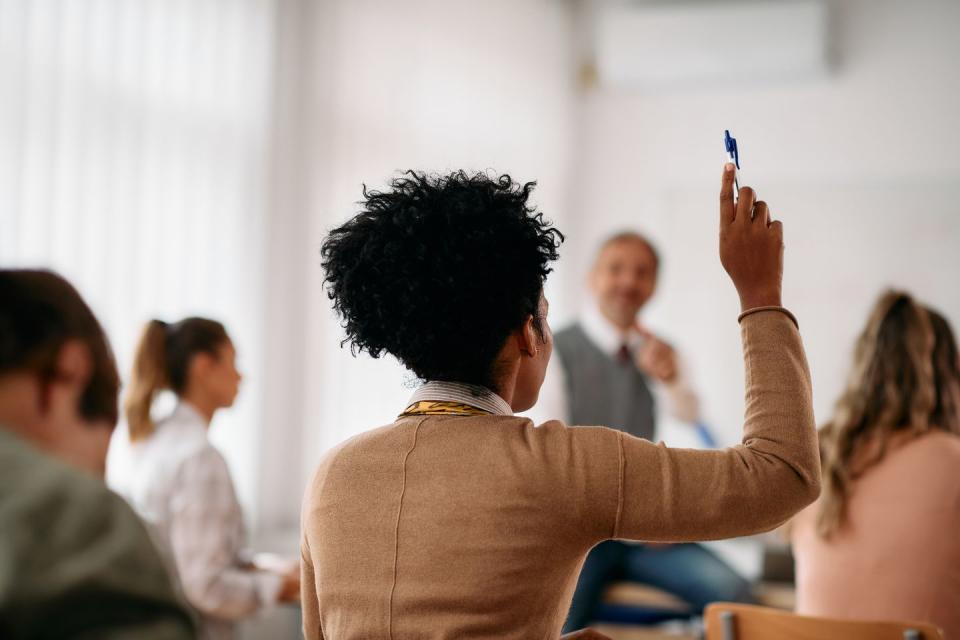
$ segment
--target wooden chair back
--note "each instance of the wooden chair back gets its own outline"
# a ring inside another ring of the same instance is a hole
[[[860,621],[803,616],[771,608],[733,603],[713,603],[705,609],[706,640],[768,640],[774,638],[778,640],[943,640],[942,632],[935,626],[929,623],[885,621]]]

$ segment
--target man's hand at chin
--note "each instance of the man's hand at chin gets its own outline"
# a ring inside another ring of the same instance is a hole
[[[678,369],[676,352],[670,345],[660,339],[638,323],[634,329],[644,338],[643,343],[636,355],[636,364],[644,373],[658,381],[669,384],[676,379]]]

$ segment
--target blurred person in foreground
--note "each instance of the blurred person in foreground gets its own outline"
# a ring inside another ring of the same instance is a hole
[[[183,639],[195,637],[195,625],[185,605],[178,599],[160,557],[141,521],[125,502],[106,488],[102,479],[107,446],[117,418],[118,373],[105,334],[90,309],[71,285],[51,271],[0,270],[0,638],[78,638]]]
[[[557,417],[570,425],[610,425],[637,437],[654,440],[659,414],[664,412],[693,428],[699,418],[699,402],[675,348],[640,322],[640,313],[656,293],[661,257],[651,241],[639,233],[627,231],[608,237],[598,250],[588,277],[590,295],[576,322],[554,334],[555,356],[551,359],[537,405],[527,414],[537,422]],[[594,619],[606,589],[614,582],[624,580],[647,584],[673,594],[689,604],[693,613],[700,614],[707,603],[718,601],[750,601],[750,584],[715,554],[700,544],[648,545],[609,539],[592,549],[582,568],[564,630],[580,629]]]
[[[796,562],[798,614],[861,619],[900,619],[930,622],[944,629],[948,640],[960,639],[960,433],[960,364],[954,335],[943,316],[918,304],[907,293],[887,292],[879,298],[856,345],[847,387],[838,402],[832,419],[821,432],[824,486],[823,497],[796,517],[789,530]]]
[[[346,441],[324,457],[308,489],[302,515],[304,628],[307,638],[547,638],[559,636],[583,560],[593,545],[611,538],[672,542],[729,537],[772,529],[819,495],[819,466],[808,372],[796,320],[781,306],[782,228],[749,188],[741,189],[738,207],[733,204],[733,165],[724,168],[720,204],[720,255],[740,295],[748,393],[743,445],[720,451],[673,450],[604,426],[571,428],[554,419],[538,426],[514,413],[534,406],[554,346],[542,287],[562,237],[528,201],[533,184],[518,185],[508,176],[458,173],[432,177],[409,171],[384,192],[366,191],[361,212],[329,235],[321,250],[328,291],[353,347],[376,356],[390,352],[425,382],[394,422]],[[580,631],[570,637],[599,637],[594,631]]]
[[[206,318],[190,317],[172,324],[152,319],[145,327],[136,353],[131,383],[125,398],[126,429],[113,440],[107,476],[110,486],[127,499],[150,526],[178,575],[186,598],[201,613],[202,637],[216,639],[235,637],[235,624],[274,603],[296,601],[299,596],[299,568],[294,561],[286,567],[259,567],[254,554],[247,548],[243,516],[226,460],[208,439],[208,429],[216,411],[232,406],[238,393],[241,376],[236,367],[236,350],[222,323]],[[162,390],[172,390],[178,401],[171,414],[155,422],[152,413],[155,398]]]

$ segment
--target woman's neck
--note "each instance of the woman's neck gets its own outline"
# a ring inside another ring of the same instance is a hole
[[[197,393],[192,393],[188,392],[180,396],[180,400],[190,405],[201,417],[205,421],[206,427],[210,425],[213,416],[218,407],[208,399]]]

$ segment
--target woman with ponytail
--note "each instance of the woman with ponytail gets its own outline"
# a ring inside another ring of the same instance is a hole
[[[246,549],[242,514],[225,459],[207,438],[207,429],[216,411],[233,405],[242,375],[235,368],[235,349],[222,323],[193,316],[171,325],[156,319],[146,325],[136,352],[132,374],[124,405],[129,443],[117,442],[108,469],[108,481],[115,490],[126,498],[152,527],[174,562],[186,597],[201,615],[204,638],[232,638],[235,622],[248,617],[266,605],[283,600],[296,600],[299,590],[298,568],[278,572],[255,570]],[[153,404],[159,392],[171,390],[179,400],[171,415],[159,420],[153,418]]]
[[[944,317],[917,304],[908,294],[890,291],[880,297],[855,348],[853,365],[846,390],[837,403],[833,418],[820,432],[824,484],[822,497],[796,518],[790,530],[797,565],[798,613],[847,618],[920,620],[941,626],[948,639],[960,639],[960,544],[956,543],[960,520],[960,367],[955,339]]]

